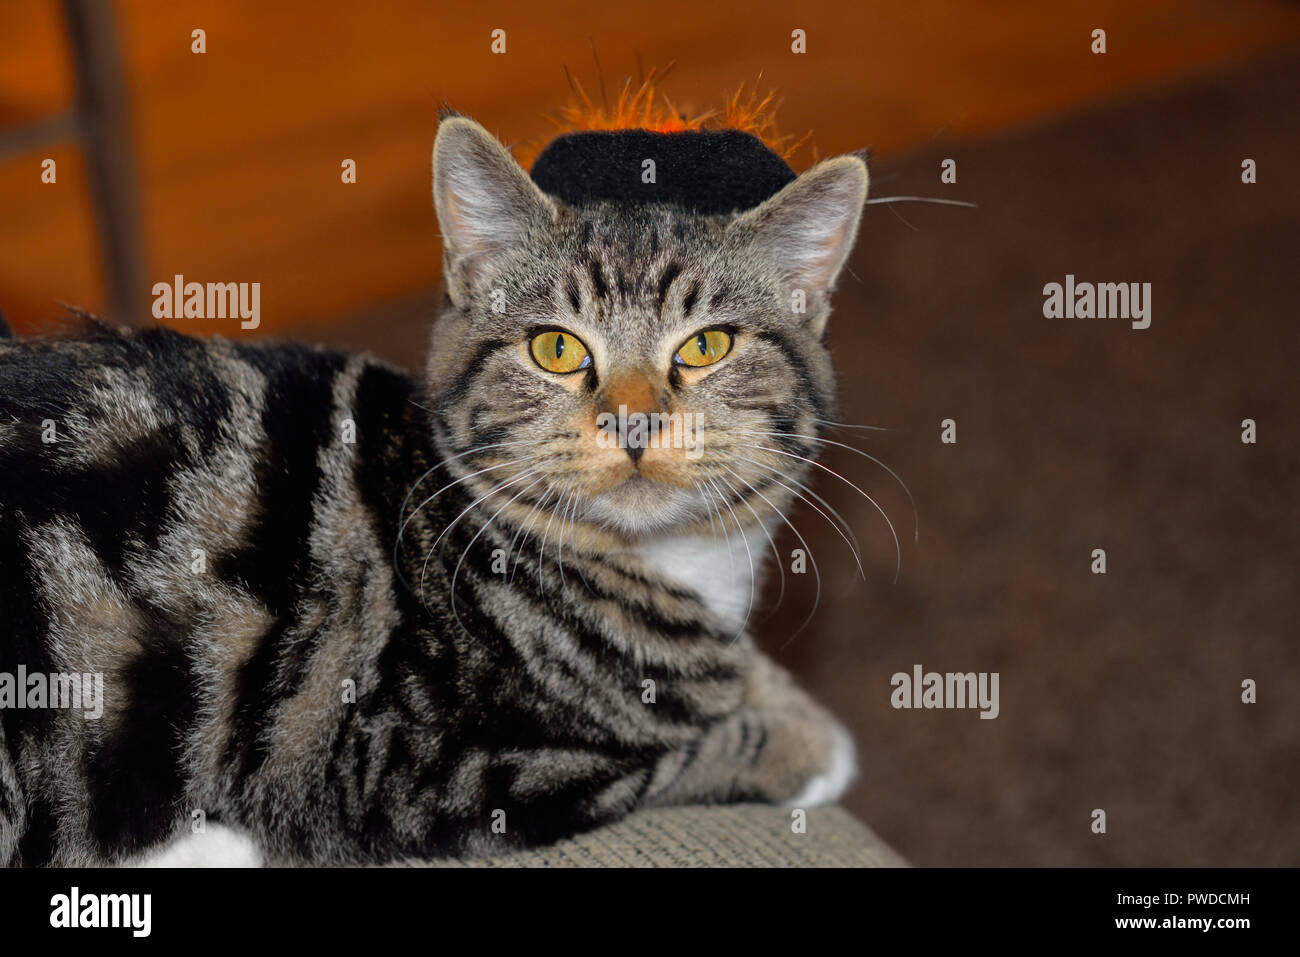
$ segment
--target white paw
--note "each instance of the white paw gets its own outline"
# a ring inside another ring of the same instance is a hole
[[[834,804],[844,794],[857,776],[857,768],[855,748],[851,736],[842,726],[836,724],[833,728],[828,773],[812,777],[801,793],[786,802],[786,807],[797,808]]]
[[[249,836],[216,823],[207,825],[203,833],[187,835],[151,852],[134,864],[139,867],[261,867],[262,856]]]

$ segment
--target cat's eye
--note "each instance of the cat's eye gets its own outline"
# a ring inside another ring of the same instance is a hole
[[[701,367],[714,364],[726,356],[732,348],[733,338],[730,333],[720,329],[700,331],[680,347],[674,358],[674,362],[693,367]]]
[[[591,358],[586,346],[575,336],[561,330],[548,330],[535,335],[530,341],[530,352],[536,362],[547,371],[560,374],[571,373],[591,366]]]

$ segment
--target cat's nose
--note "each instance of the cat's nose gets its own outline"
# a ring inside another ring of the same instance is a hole
[[[652,413],[660,410],[654,386],[649,377],[641,373],[628,373],[610,381],[605,390],[601,410],[618,414],[621,408],[627,412]]]
[[[650,442],[660,404],[653,381],[643,373],[627,373],[610,381],[603,393],[600,404],[602,412],[608,413],[616,424],[618,445],[626,451],[634,465],[638,464]]]

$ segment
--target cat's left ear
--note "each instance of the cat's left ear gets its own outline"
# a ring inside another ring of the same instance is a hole
[[[433,149],[433,193],[445,251],[445,279],[453,298],[471,282],[476,271],[490,264],[493,259],[525,245],[531,232],[554,221],[555,206],[501,144],[481,125],[464,117],[452,116],[441,122]]]
[[[831,158],[816,165],[760,205],[738,217],[728,228],[753,252],[762,257],[768,267],[780,271],[787,293],[799,302],[797,292],[802,291],[810,312],[819,326],[825,323],[825,301],[852,249],[869,188],[869,175],[866,161],[856,154]]]

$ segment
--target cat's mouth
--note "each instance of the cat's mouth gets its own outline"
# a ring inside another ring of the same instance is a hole
[[[650,493],[663,495],[691,487],[680,474],[674,471],[650,467],[644,467],[633,470],[628,476],[611,487],[609,491],[622,491],[634,493]]]
[[[652,493],[665,494],[671,491],[692,487],[689,477],[680,469],[669,463],[658,461],[647,462],[643,459],[639,464],[624,463],[605,468],[590,475],[588,488],[589,494],[595,497],[636,493]]]
[[[663,482],[639,469],[633,471],[620,481],[587,498],[583,510],[586,517],[608,527],[635,534],[652,533],[676,526],[693,514],[696,500],[691,493],[676,484]]]
[[[625,503],[642,502],[657,496],[661,497],[670,493],[673,487],[657,480],[639,471],[635,471],[625,478],[602,491],[598,497]]]

